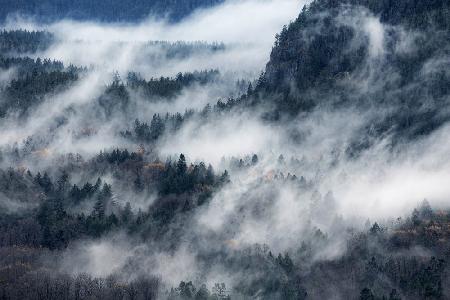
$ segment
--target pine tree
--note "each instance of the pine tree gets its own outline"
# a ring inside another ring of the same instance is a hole
[[[180,176],[184,176],[186,174],[187,168],[186,160],[184,155],[182,154],[181,153],[177,164],[177,174]]]
[[[53,184],[47,172],[45,172],[43,178],[42,176],[41,185],[42,187],[47,194],[51,192],[53,189]]]
[[[141,176],[139,170],[136,174],[136,179],[134,181],[134,187],[137,192],[142,192],[144,189],[144,183],[142,181]]]
[[[227,170],[226,169],[222,175],[221,174],[220,180],[221,184],[226,184],[230,182],[230,178],[229,174]]]
[[[205,183],[208,185],[214,185],[215,181],[215,176],[213,168],[211,165],[209,165],[206,174],[205,179]]]
[[[125,224],[129,224],[132,220],[133,216],[133,213],[131,208],[131,204],[128,202],[127,202],[120,216],[121,218],[121,222]]]
[[[69,176],[68,174],[64,169],[60,177],[57,182],[57,191],[62,195],[64,195],[65,194],[67,190],[67,186],[69,181]]]

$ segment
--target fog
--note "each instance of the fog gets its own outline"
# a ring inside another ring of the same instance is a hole
[[[56,44],[44,52],[35,55],[57,59],[69,64],[88,66],[94,65],[111,72],[115,71],[126,72],[131,70],[139,72],[146,77],[157,76],[173,76],[179,72],[208,69],[219,69],[223,72],[231,72],[239,76],[250,74],[254,76],[262,71],[270,53],[275,34],[279,32],[283,25],[296,17],[301,8],[307,1],[284,0],[278,1],[257,0],[235,1],[231,0],[215,7],[198,11],[180,22],[173,24],[150,17],[140,24],[103,24],[88,22],[65,21],[43,26],[30,20],[14,18],[7,21],[5,29],[26,28],[32,30],[48,30],[56,35]],[[201,54],[182,60],[152,61],[147,59],[148,55],[159,50],[146,48],[146,43],[151,41],[167,41],[171,42],[184,41],[192,42],[199,41],[212,43],[217,42],[225,43],[226,49],[217,53]]]
[[[100,277],[118,274],[129,282],[141,274],[159,276],[168,289],[183,280],[208,283],[225,282],[231,286],[239,281],[241,275],[220,265],[206,266],[199,256],[224,250],[230,255],[258,244],[267,246],[275,253],[296,250],[303,241],[311,241],[317,229],[327,235],[327,242],[317,247],[313,261],[333,259],[344,253],[348,228],[361,230],[368,219],[382,221],[406,216],[425,198],[436,208],[447,208],[450,188],[446,181],[450,177],[449,124],[427,136],[413,141],[397,141],[394,133],[374,138],[369,147],[353,158],[346,151],[356,141],[364,139],[364,130],[386,112],[371,107],[365,111],[348,108],[333,109],[318,107],[311,112],[299,115],[296,119],[274,124],[263,119],[264,108],[250,108],[218,114],[212,119],[189,118],[176,132],[166,133],[148,150],[162,161],[185,153],[189,164],[203,161],[212,165],[217,172],[229,171],[231,182],[214,192],[209,203],[193,212],[186,228],[173,228],[180,236],[179,246],[166,252],[169,242],[164,240],[159,244],[143,243],[122,232],[105,236],[98,240],[84,240],[74,243],[60,254],[56,269],[73,274],[86,273]],[[149,122],[154,114],[183,113],[187,110],[201,111],[205,106],[243,93],[236,90],[236,80],[244,79],[254,84],[268,60],[276,33],[297,16],[306,1],[282,0],[249,0],[245,1],[227,1],[219,6],[198,11],[176,24],[150,17],[140,24],[79,22],[70,20],[44,25],[18,18],[10,18],[4,27],[49,30],[57,39],[49,49],[31,55],[61,60],[64,64],[89,67],[69,89],[45,96],[45,100],[23,120],[12,114],[1,122],[0,147],[8,148],[17,142],[22,152],[26,138],[32,137],[35,143],[34,156],[25,157],[20,165],[33,171],[58,169],[52,166],[57,156],[79,152],[87,161],[103,150],[123,147],[135,152],[140,145],[123,137],[120,132],[132,128],[135,118]],[[222,75],[217,81],[185,87],[173,100],[146,99],[144,95],[130,91],[131,108],[127,111],[115,110],[109,115],[102,113],[96,101],[112,82],[115,70],[124,81],[129,71],[136,71],[146,79],[216,68]],[[343,13],[336,21],[359,29],[353,40],[356,47],[368,39],[369,53],[363,67],[350,77],[350,84],[360,87],[360,92],[374,93],[397,74],[389,74],[380,80],[377,63],[386,55],[386,30],[394,30],[403,35],[396,51],[409,51],[408,41],[414,33],[409,33],[400,28],[384,27],[377,16],[352,11]],[[148,45],[151,41],[224,43],[225,48],[215,51],[195,51],[186,57],[166,57],[163,49]],[[156,192],[138,196],[127,190],[110,174],[102,179],[112,184],[114,197],[120,207],[130,201],[134,212],[148,209],[157,197]],[[0,199],[13,211],[21,210],[20,204],[1,194]],[[0,73],[0,87],[14,78],[14,69]],[[91,174],[79,174],[78,182],[96,177]],[[1,165],[5,169],[15,163],[7,158]],[[241,160],[248,166],[236,169],[235,162]],[[88,128],[92,133],[80,137],[79,133]],[[435,71],[434,64],[431,60],[427,67]],[[251,162],[253,155],[257,155],[257,162]]]
[[[286,21],[294,19],[302,5],[296,1],[286,0],[284,1],[230,1],[216,7],[199,11],[180,23],[173,24],[162,21],[157,21],[151,17],[145,22],[138,24],[101,24],[88,22],[63,21],[53,24],[41,25],[29,20],[18,18],[9,19],[5,25],[5,29],[24,28],[31,30],[47,30],[56,35],[56,41],[46,52],[33,54],[34,57],[48,58],[60,60],[66,65],[87,66],[92,68],[71,89],[47,97],[46,101],[33,112],[27,123],[20,126],[10,121],[6,121],[1,143],[10,144],[23,141],[29,136],[40,135],[45,131],[53,131],[55,118],[68,118],[68,123],[57,128],[56,137],[49,147],[61,153],[78,152],[85,154],[97,153],[100,149],[124,144],[114,136],[118,129],[114,124],[126,122],[131,125],[135,118],[146,120],[150,119],[153,113],[183,112],[187,109],[201,109],[208,103],[214,103],[220,98],[227,97],[232,94],[238,79],[254,80],[263,69],[268,58],[274,37]],[[224,75],[220,82],[203,87],[193,87],[183,91],[180,96],[169,104],[159,103],[151,105],[141,99],[140,95],[132,95],[136,103],[136,109],[126,116],[117,116],[121,120],[109,119],[106,124],[94,122],[99,116],[93,116],[93,102],[111,81],[112,72],[118,71],[124,80],[129,71],[139,72],[144,78],[167,76],[174,76],[178,73],[208,69],[217,69]],[[216,52],[204,51],[186,58],[164,58],[164,51],[158,47],[146,46],[148,41],[165,41],[208,42],[225,42],[225,49]],[[81,145],[70,136],[82,127],[94,127],[98,132],[93,143],[83,140]],[[2,74],[5,80],[11,78],[10,71]],[[257,27],[260,34],[253,34]],[[67,114],[75,108],[75,113]]]

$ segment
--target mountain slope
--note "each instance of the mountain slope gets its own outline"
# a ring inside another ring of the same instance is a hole
[[[389,112],[377,126],[382,131],[394,128],[413,136],[426,133],[438,127],[449,118],[450,54],[450,42],[449,38],[450,20],[449,2],[442,0],[419,1],[415,0],[385,1],[359,0],[317,0],[304,9],[296,20],[284,29],[276,38],[276,42],[264,74],[255,90],[256,95],[273,105],[275,116],[286,113],[295,115],[299,112],[311,110],[320,106],[337,107],[350,106],[365,110],[372,108]]]

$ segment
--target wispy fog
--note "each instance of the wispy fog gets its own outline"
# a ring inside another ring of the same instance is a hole
[[[134,213],[146,212],[160,198],[154,185],[139,194],[130,189],[140,175],[135,165],[126,166],[126,179],[117,175],[116,165],[97,174],[88,164],[95,164],[98,153],[118,148],[143,153],[145,168],[164,168],[167,159],[177,160],[181,152],[187,157],[187,166],[204,162],[220,175],[227,169],[231,181],[212,192],[207,203],[174,219],[160,240],[144,241],[130,236],[123,230],[99,238],[76,241],[56,255],[54,269],[72,275],[86,273],[100,278],[118,274],[125,281],[132,281],[142,274],[159,277],[168,289],[183,280],[191,280],[198,284],[224,282],[233,287],[245,276],[238,270],[225,267],[228,259],[256,244],[268,246],[275,253],[295,252],[303,242],[311,242],[316,247],[311,263],[337,258],[345,252],[350,230],[364,230],[367,220],[383,222],[406,216],[426,198],[434,208],[448,208],[450,168],[450,126],[446,124],[428,135],[412,140],[401,140],[390,131],[378,136],[368,134],[373,126],[390,112],[390,107],[368,106],[364,108],[320,106],[289,119],[271,123],[264,116],[266,106],[244,106],[220,112],[214,104],[246,94],[248,83],[255,85],[269,58],[276,35],[285,25],[296,18],[307,1],[285,0],[230,0],[221,5],[197,11],[179,23],[171,23],[149,16],[143,23],[101,23],[67,20],[43,25],[29,19],[11,18],[5,24],[6,29],[24,28],[50,31],[56,38],[47,50],[22,55],[60,60],[67,66],[86,67],[67,88],[43,95],[41,102],[22,117],[13,112],[0,119],[0,150],[20,156],[6,155],[0,161],[0,166],[58,174],[62,168],[69,168],[63,158],[70,153],[79,153],[84,161],[71,169],[73,183],[82,184],[100,177],[112,186],[114,205],[122,208],[129,202]],[[342,80],[358,94],[374,95],[399,76],[382,67],[382,62],[393,53],[414,51],[412,39],[420,34],[400,27],[382,24],[379,17],[365,11],[345,9],[332,21],[355,29],[350,45],[355,48],[368,44],[368,50],[361,66]],[[128,72],[138,72],[142,80],[164,77],[174,78],[177,74],[214,69],[221,73],[212,81],[185,86],[173,97],[149,96],[127,83]],[[155,140],[143,142],[123,132],[134,134],[135,119],[150,123],[155,113],[162,117],[177,113],[189,115],[174,131],[167,130]],[[110,87],[118,87],[127,93],[127,104],[106,109],[100,103]],[[435,57],[428,62],[422,73],[426,76],[447,64],[449,58]],[[10,211],[21,211],[23,204],[0,192],[0,202]],[[7,86],[17,76],[16,69],[0,70],[0,89]],[[168,55],[166,50],[177,43],[183,47],[195,47],[182,55]],[[398,89],[410,89],[421,82],[419,78]],[[396,47],[390,47],[392,31],[399,37]],[[315,239],[318,229],[327,239],[321,244]],[[95,202],[90,200],[85,207],[77,207],[78,211],[88,211]],[[350,151],[355,144],[365,146],[355,154]],[[217,257],[217,264],[211,266],[206,263],[210,257]],[[156,231],[151,223],[145,229]],[[238,91],[238,80],[245,82]],[[202,115],[209,108],[211,115]],[[263,104],[273,99],[262,99]]]

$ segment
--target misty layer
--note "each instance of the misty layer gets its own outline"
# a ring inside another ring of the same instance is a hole
[[[100,23],[65,20],[44,24],[11,17],[0,35],[0,252],[0,282],[8,282],[0,291],[8,299],[270,299],[442,299],[449,297],[449,195],[449,89],[449,9],[446,1],[338,1],[316,0],[302,9],[296,20],[282,28],[302,7],[295,1],[248,1],[231,1],[196,12],[177,23],[151,17],[138,23]]]

